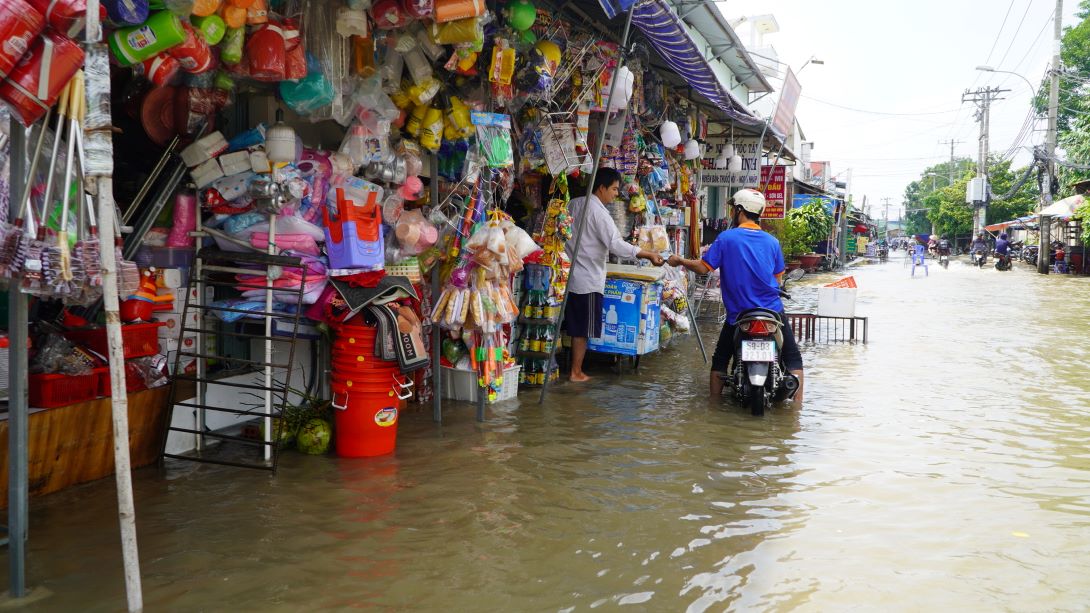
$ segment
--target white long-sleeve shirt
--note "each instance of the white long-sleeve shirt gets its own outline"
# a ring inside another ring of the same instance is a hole
[[[587,198],[581,197],[569,201],[569,212],[574,220],[572,238],[566,243],[566,251],[572,262],[568,285],[571,293],[604,293],[606,277],[606,265],[609,253],[624,258],[635,258],[640,250],[637,246],[624,242],[613,220],[605,206],[594,194],[589,196],[590,207],[586,215],[586,228],[582,236],[578,260],[573,257],[575,239],[579,231],[579,224]]]

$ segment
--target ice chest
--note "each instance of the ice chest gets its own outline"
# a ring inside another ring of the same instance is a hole
[[[653,352],[659,348],[661,315],[660,297],[662,286],[657,283],[642,282],[619,278],[607,278],[603,303],[603,316],[602,336],[588,340],[589,349],[597,352],[635,356]]]
[[[858,288],[819,287],[818,292],[818,298],[817,315],[824,317],[840,317],[849,318],[855,316],[855,308]]]

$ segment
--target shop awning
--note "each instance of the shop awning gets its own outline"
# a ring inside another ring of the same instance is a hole
[[[695,44],[683,22],[664,0],[598,0],[602,9],[610,19],[620,15],[635,3],[632,24],[643,33],[669,67],[692,88],[733,119],[743,123],[752,124],[761,123],[761,119],[757,117],[721,83],[705,57]]]
[[[1037,215],[1029,215],[1012,220],[985,226],[984,229],[989,232],[996,232],[1012,228],[1018,229],[1031,226],[1036,227]]]

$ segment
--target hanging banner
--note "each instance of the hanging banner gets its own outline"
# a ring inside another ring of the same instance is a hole
[[[775,166],[761,166],[761,184],[764,188],[764,193],[766,200],[766,206],[762,215],[762,219],[781,219],[785,218],[787,193],[786,176],[786,166],[779,165]]]
[[[728,187],[733,191],[747,187],[755,189],[759,187],[761,147],[758,138],[736,138],[733,143],[735,154],[741,158],[742,162],[740,171],[732,172],[727,169],[715,169],[715,161],[728,143],[709,143],[702,163],[701,180],[703,186]]]
[[[780,98],[773,117],[772,130],[785,140],[792,134],[795,113],[801,94],[801,85],[793,71],[789,68],[786,75]]]

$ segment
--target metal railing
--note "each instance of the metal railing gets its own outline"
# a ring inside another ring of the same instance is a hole
[[[786,313],[787,320],[798,343],[834,343],[845,342],[852,343],[860,341],[864,344],[868,343],[869,323],[867,317],[834,317],[805,313]]]

